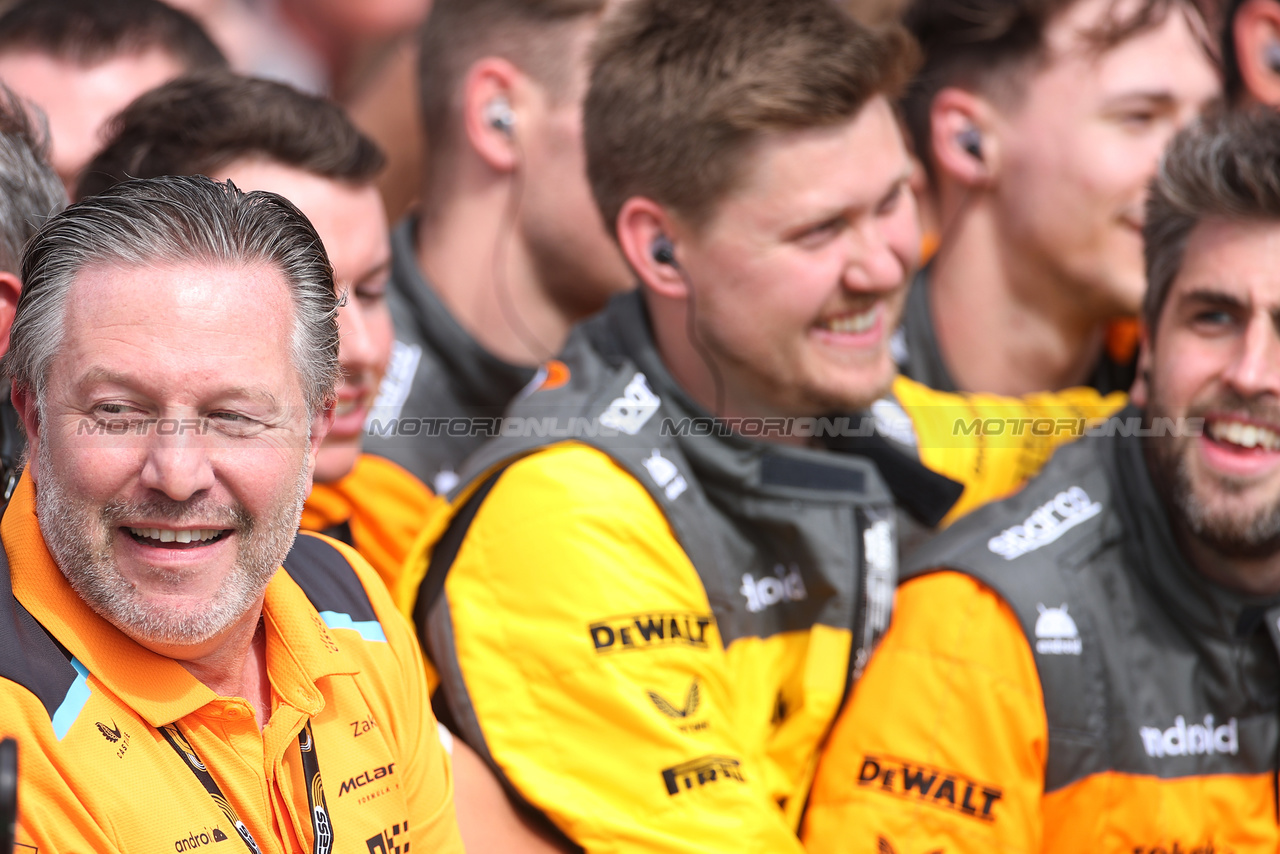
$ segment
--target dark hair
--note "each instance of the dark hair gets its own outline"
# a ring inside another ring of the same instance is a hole
[[[737,176],[748,147],[764,133],[832,125],[852,118],[875,95],[895,97],[914,67],[916,52],[909,36],[898,27],[869,31],[829,0],[631,0],[603,25],[595,47],[596,61],[584,110],[584,136],[589,178],[598,205],[612,233],[622,204],[632,196],[646,196],[674,210],[694,228],[701,226]]]
[[[93,65],[115,55],[138,53],[151,49],[163,50],[179,61],[188,71],[227,67],[227,60],[194,17],[157,0],[20,0],[0,16],[0,52],[18,49],[34,50],[83,65]]]
[[[1229,104],[1238,103],[1245,93],[1244,79],[1241,72],[1235,39],[1234,26],[1235,17],[1245,0],[1230,0],[1223,10],[1222,17],[1221,59],[1225,100]]]
[[[1218,110],[1187,127],[1174,138],[1165,154],[1148,196],[1144,233],[1147,285],[1142,314],[1149,333],[1153,335],[1172,284],[1181,268],[1189,235],[1199,223],[1209,219],[1274,222],[1280,226],[1280,112],[1259,106],[1231,111]]]
[[[962,87],[1008,101],[1017,101],[1029,71],[1046,58],[1045,34],[1051,23],[1080,0],[914,0],[904,15],[904,23],[920,43],[925,62],[902,99],[904,119],[917,155],[932,175],[930,135],[930,112],[935,96],[948,86]],[[1128,6],[1127,0],[1112,0],[1102,23],[1084,34],[1091,47],[1101,53],[1162,23],[1173,10],[1204,20],[1193,0],[1143,0],[1137,9],[1122,15],[1118,8]]]
[[[556,99],[567,91],[574,69],[567,59],[572,26],[585,18],[602,14],[607,0],[434,0],[421,34],[418,76],[422,120],[433,152],[431,164],[440,165],[436,152],[452,150],[464,81],[469,68],[481,58],[488,56],[504,57],[544,87]]]
[[[48,136],[44,129],[37,126],[35,114],[24,107],[24,103],[0,83],[0,271],[18,273],[23,246],[45,220],[66,206],[65,190],[48,161]]]
[[[68,294],[79,273],[88,266],[114,264],[134,267],[158,263],[265,264],[280,272],[289,286],[295,313],[291,351],[311,414],[332,399],[338,375],[337,301],[332,270],[320,238],[306,217],[281,195],[262,191],[243,193],[230,182],[218,183],[201,176],[168,176],[124,182],[70,207],[45,223],[26,246],[22,270],[23,287],[12,327],[9,350],[0,363],[12,383],[31,388],[42,401],[48,369],[64,340],[64,320]]]
[[[305,94],[285,84],[225,73],[215,73],[179,78],[141,95],[113,119],[107,131],[109,142],[83,170],[75,195],[80,200],[126,179],[167,175],[211,174],[239,158],[257,155],[319,176],[356,183],[371,183],[384,164],[384,157],[375,144],[359,131],[341,108],[326,99]]]

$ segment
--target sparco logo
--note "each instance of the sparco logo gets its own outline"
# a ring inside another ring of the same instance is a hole
[[[366,771],[341,783],[339,793],[339,797],[363,787],[375,781],[394,774],[394,762],[385,766],[379,767],[370,771]]]
[[[1069,530],[1099,514],[1103,508],[1101,504],[1092,500],[1083,489],[1077,486],[1072,486],[1038,508],[1021,524],[1007,529],[988,541],[989,550],[1007,560],[1011,560],[1054,542]]]
[[[774,576],[764,576],[758,581],[750,574],[743,574],[740,591],[746,599],[748,611],[758,613],[780,602],[793,602],[807,599],[807,592],[797,565],[793,564],[788,568],[779,564],[774,567]]]
[[[1068,613],[1068,607],[1065,603],[1059,608],[1049,608],[1038,602],[1039,616],[1035,625],[1036,651],[1041,654],[1064,655],[1080,655],[1082,651],[1082,643],[1075,623]]]
[[[1205,715],[1203,724],[1196,723],[1188,726],[1183,716],[1177,716],[1172,727],[1162,730],[1157,727],[1140,727],[1140,733],[1146,753],[1152,757],[1178,756],[1210,754],[1225,754],[1236,755],[1239,751],[1237,718],[1231,717],[1225,724],[1215,727],[1213,714]]]

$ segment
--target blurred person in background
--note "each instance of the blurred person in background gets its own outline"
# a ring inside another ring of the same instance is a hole
[[[1235,106],[1258,103],[1280,108],[1280,3],[1275,0],[1231,0],[1225,10],[1221,56],[1223,64],[1224,91],[1227,102]]]
[[[48,137],[38,122],[39,115],[0,83],[0,355],[7,351],[10,329],[21,290],[21,256],[23,247],[46,219],[59,212],[67,203],[66,192],[48,160]],[[9,398],[7,383],[1,383],[0,391],[0,501],[7,501],[16,483],[25,446],[17,415]]]
[[[902,103],[914,148],[927,169],[940,240],[935,257],[914,281],[894,353],[904,374],[934,388],[1018,395],[1088,383],[1104,392],[1128,390],[1133,377],[1133,337],[1107,336],[1110,322],[1136,316],[1143,292],[1141,232],[1146,185],[1169,138],[1218,94],[1219,82],[1208,52],[1204,20],[1194,4],[1181,0],[976,0],[959,4],[944,0],[917,0],[906,12],[906,23],[921,42],[926,62]]]
[[[82,168],[102,144],[101,131],[107,120],[141,93],[188,72],[227,66],[222,54],[194,18],[157,0],[20,0],[0,16],[0,82],[41,109],[48,118],[51,140],[51,161],[70,195]]]
[[[588,47],[607,6],[605,0],[436,0],[424,28],[420,72],[421,109],[431,149],[419,211],[395,228],[390,298],[398,343],[371,418],[367,448],[399,463],[444,494],[457,482],[456,468],[488,437],[511,399],[534,378],[538,365],[560,350],[572,325],[601,309],[610,295],[629,289],[634,281],[606,232],[587,185],[581,139],[581,104],[586,88]]]
[[[413,36],[428,12],[432,0],[164,0],[199,20],[239,73],[288,83],[312,94],[327,94],[342,102],[361,90],[388,57],[392,47]]]
[[[387,155],[387,164],[377,180],[390,221],[398,221],[409,209],[420,189],[426,142],[417,105],[417,31],[430,6],[430,0],[283,0],[279,2],[243,0],[166,0],[199,19],[239,73],[287,82],[307,92],[331,95],[348,109],[354,121]]]

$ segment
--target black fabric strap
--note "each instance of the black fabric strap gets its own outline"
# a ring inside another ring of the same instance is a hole
[[[219,809],[235,829],[241,840],[252,854],[263,854],[249,829],[238,817],[233,807],[191,745],[174,723],[160,728],[161,734],[199,781]],[[304,725],[299,737],[299,745],[306,782],[313,829],[313,854],[331,854],[333,843],[333,833],[325,800],[311,727],[308,720]]]
[[[438,542],[433,551],[426,575],[420,587],[414,611],[414,620],[419,629],[427,625],[430,610],[443,593],[448,573],[454,562],[475,516],[489,493],[510,463],[497,469],[472,494],[450,522],[448,529]]]
[[[918,521],[930,528],[936,527],[960,498],[965,488],[963,484],[936,472],[892,445],[887,439],[877,434],[869,436],[836,436],[823,438],[824,445],[831,450],[865,457],[875,464],[898,503]]]

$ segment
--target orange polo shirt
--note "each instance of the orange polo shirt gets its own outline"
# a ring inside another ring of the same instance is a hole
[[[307,535],[268,586],[263,611],[272,713],[261,730],[246,699],[218,696],[175,662],[144,649],[91,611],[66,582],[47,551],[34,514],[34,488],[24,476],[0,524],[0,535],[11,572],[0,572],[0,734],[19,741],[19,851],[24,844],[42,852],[193,851],[209,846],[217,854],[248,851],[225,813],[158,730],[174,722],[265,854],[313,850],[313,823],[297,737],[310,719],[335,852],[463,851],[453,811],[450,770],[431,714],[421,656],[410,627],[396,612],[376,575],[352,549]]]
[[[305,504],[301,524],[303,531],[326,532],[335,526],[348,525],[351,534],[350,543],[374,568],[389,586],[397,576],[412,546],[432,514],[446,507],[447,503],[408,471],[387,459],[362,453],[349,475],[335,482],[315,485]]]

